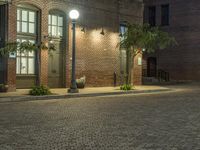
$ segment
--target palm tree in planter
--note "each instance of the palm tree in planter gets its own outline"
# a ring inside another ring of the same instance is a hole
[[[37,58],[36,62],[38,67],[36,68],[38,69],[37,72],[38,74],[37,83],[35,84],[40,85],[40,77],[41,75],[40,70],[41,58],[40,54],[42,50],[48,50],[48,51],[51,56],[51,52],[56,50],[55,47],[54,43],[49,40],[51,39],[48,39],[48,41],[43,42],[39,45],[32,43],[28,41],[26,41],[21,43],[17,42],[10,42],[6,43],[4,47],[2,48],[0,48],[0,56],[7,57],[11,53],[15,53],[19,52],[20,53],[28,52],[32,52],[34,51],[37,55],[36,59]]]
[[[134,61],[133,61],[135,57],[136,56],[141,53],[142,54],[145,50],[145,53],[149,53],[156,52],[154,51],[160,49],[164,49],[170,46],[176,45],[177,43],[174,37],[170,36],[167,32],[162,31],[157,27],[151,27],[150,25],[146,24],[142,25],[138,24],[128,24],[127,27],[127,31],[123,34],[123,38],[121,42],[120,41],[119,46],[124,48],[126,50],[127,58],[127,74],[126,83],[127,85],[131,85],[132,74],[132,70],[134,66]]]

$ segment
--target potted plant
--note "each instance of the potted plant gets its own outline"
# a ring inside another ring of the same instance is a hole
[[[8,85],[0,84],[0,92],[7,92],[8,90]]]
[[[81,77],[81,78],[76,80],[77,88],[83,89],[85,86],[86,81],[86,77],[85,76]]]

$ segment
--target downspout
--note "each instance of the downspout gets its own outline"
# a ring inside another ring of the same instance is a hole
[[[9,12],[9,3],[8,3],[6,4],[5,5],[4,9],[5,15],[5,21],[4,19],[5,23],[4,27],[5,31],[4,29],[5,33],[4,31],[4,37],[5,39],[3,45],[7,44],[5,43],[8,42],[9,38],[8,40],[8,26],[9,14],[8,16]],[[5,83],[3,84],[7,84],[8,82],[8,77],[7,79],[8,71],[7,73],[8,69],[8,55],[7,58],[4,58],[4,65],[5,69],[4,74],[4,81]]]

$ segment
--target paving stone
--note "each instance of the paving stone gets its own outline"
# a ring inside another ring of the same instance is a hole
[[[200,88],[194,87],[189,87],[176,92],[137,95],[115,96],[102,97],[82,98],[64,100],[37,101],[4,103],[0,103],[0,150],[196,150],[200,149]]]

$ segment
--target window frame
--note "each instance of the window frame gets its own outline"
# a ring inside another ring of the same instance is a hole
[[[121,42],[124,38],[124,35],[128,30],[127,24],[125,23],[121,23],[120,26],[120,30],[119,28],[120,32],[120,40]]]
[[[34,41],[35,44],[37,44],[38,40],[38,31],[39,31],[38,27],[38,23],[39,19],[38,10],[35,8],[30,7],[32,6],[21,5],[17,7],[17,17],[16,21],[18,25],[18,20],[20,23],[20,31],[18,31],[18,26],[17,29],[17,42],[19,39],[21,43],[22,40],[29,41]],[[35,76],[37,72],[36,68],[37,52],[36,53],[35,51],[33,56],[29,56],[29,54],[22,56],[21,54],[17,53],[16,56],[16,75],[19,76]],[[22,10],[27,11],[27,21],[25,21],[27,24],[27,32],[22,32],[22,21],[23,23],[22,16]],[[25,58],[26,60],[26,64],[27,70],[26,68],[26,73],[22,73],[22,66],[21,61],[22,63],[22,58]],[[29,73],[29,59],[33,59],[33,67],[32,65],[33,72]],[[29,30],[29,25],[30,23],[34,23],[34,33],[30,33]],[[34,22],[31,22],[29,18],[30,14],[29,14],[30,12],[34,12]],[[20,14],[19,17],[21,18],[18,18],[18,10]],[[19,58],[19,62],[20,64],[17,63],[17,59]],[[18,67],[20,67],[19,69],[19,73],[18,71]]]
[[[38,18],[37,11],[33,9],[25,8],[21,7],[17,7],[17,34],[29,35],[33,36],[34,34],[36,37],[37,33],[37,23],[38,25],[37,18]],[[31,22],[29,19],[29,12],[34,12],[35,16],[34,15],[35,19],[34,17],[34,22]],[[22,19],[22,11],[27,11],[27,21],[23,21]],[[27,32],[23,32],[22,29],[22,23],[24,23],[22,22],[27,23]],[[32,24],[34,24],[34,33],[29,32],[30,26],[29,27],[30,22]],[[18,19],[18,10],[20,11],[19,20]],[[18,21],[20,25],[19,26],[19,32],[18,29]]]
[[[169,26],[170,24],[170,5],[168,4],[164,4],[162,5],[161,6],[161,26]],[[167,14],[165,11],[167,10]],[[166,10],[164,10],[165,8]]]
[[[156,6],[154,5],[153,6],[148,6],[148,22],[150,26],[156,26],[157,23],[157,21],[156,21],[156,13],[157,13],[157,9],[156,9]],[[152,10],[154,10],[154,12]],[[154,15],[151,15],[154,14]],[[152,12],[151,12],[152,11]],[[152,12],[153,12],[153,13]]]
[[[58,38],[63,38],[64,36],[64,31],[65,31],[64,29],[65,25],[64,20],[64,16],[59,13],[49,13],[48,18],[48,33],[51,37]],[[52,20],[53,16],[57,17],[56,18],[56,20],[57,24],[55,26],[53,23],[53,18]],[[52,31],[54,30],[51,28],[55,27],[56,31],[56,35],[53,35]],[[63,18],[62,19],[62,25],[59,25],[59,17]],[[57,34],[59,33],[59,30],[61,27],[62,31],[61,35]]]
[[[29,52],[25,52],[27,53],[23,56],[20,52],[17,52],[16,57],[17,60],[19,58],[20,67],[19,70],[20,70],[18,74],[18,67],[17,67],[18,65],[16,61],[16,71],[17,75],[35,75],[36,73],[36,66],[35,68],[36,64],[36,52],[33,51],[33,56],[31,56],[30,57]],[[21,65],[22,58],[25,58],[26,60],[26,67],[27,65],[26,73],[22,73],[22,63]],[[17,41],[19,41],[21,44],[22,40],[27,42],[27,41],[31,42],[29,41],[34,41],[34,43],[36,42],[35,39],[31,38],[28,39],[23,37],[19,37],[18,36]],[[34,65],[32,66],[34,70],[33,73],[29,73],[29,59],[33,59],[34,61]]]

